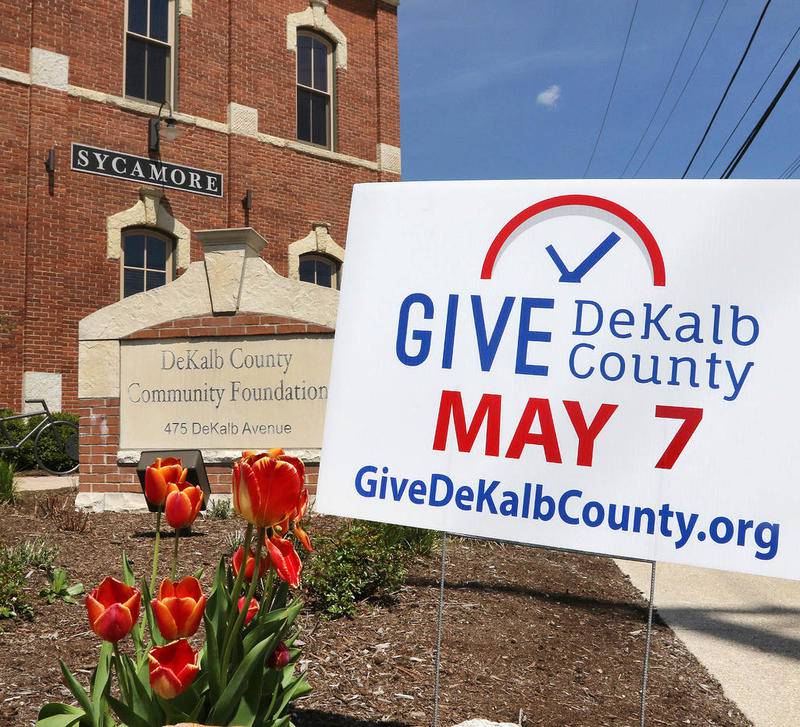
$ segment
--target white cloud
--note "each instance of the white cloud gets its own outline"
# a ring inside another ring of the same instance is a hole
[[[561,88],[558,84],[553,84],[539,93],[536,98],[536,103],[551,110],[555,108],[561,96]]]

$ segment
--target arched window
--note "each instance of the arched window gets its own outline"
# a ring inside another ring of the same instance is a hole
[[[302,31],[297,33],[297,139],[328,148],[332,148],[333,123],[332,119],[333,99],[333,47],[329,42],[317,34]]]
[[[340,266],[338,262],[326,256],[317,254],[302,254],[299,259],[299,279],[304,282],[307,282],[330,288],[339,289],[340,283]]]
[[[173,278],[173,255],[174,241],[166,235],[147,229],[130,229],[123,233],[121,262],[122,260],[121,291],[122,298],[165,285]]]

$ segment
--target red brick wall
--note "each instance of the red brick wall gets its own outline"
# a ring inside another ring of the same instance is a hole
[[[80,417],[80,491],[88,493],[123,492],[140,492],[140,486],[134,465],[118,465],[120,426],[120,398],[100,398],[96,399],[81,399],[77,411]],[[227,336],[282,335],[302,333],[333,333],[332,329],[293,319],[242,312],[231,316],[214,316],[183,318],[136,332],[128,339]],[[212,493],[229,493],[231,484],[230,466],[206,465]],[[307,480],[311,494],[316,492],[318,464],[307,465]],[[269,442],[263,442],[265,450],[271,447]]]
[[[64,410],[76,410],[81,404],[77,398],[77,325],[81,318],[119,299],[120,263],[106,258],[106,217],[130,208],[139,200],[138,184],[69,171],[69,146],[72,141],[147,156],[147,115],[55,90],[0,79],[0,174],[4,184],[0,204],[0,252],[5,280],[0,288],[0,405],[20,409],[23,370],[61,372]],[[262,255],[280,274],[287,274],[287,246],[308,234],[314,222],[328,222],[333,239],[344,246],[352,184],[398,177],[242,137],[182,124],[183,134],[177,141],[162,143],[162,157],[167,161],[202,167],[225,174],[225,196],[222,200],[171,190],[165,192],[164,205],[191,230],[251,225],[269,241]],[[193,3],[193,17],[179,16],[177,111],[225,123],[229,100],[259,109],[259,131],[289,140],[295,137],[295,54],[286,49],[286,15],[307,9],[307,0],[204,0]],[[38,3],[0,0],[0,66],[27,73],[31,46],[69,55],[69,84],[121,96],[124,10],[122,0],[50,0]],[[377,142],[399,145],[397,78],[396,12],[392,6],[371,0],[332,0],[327,13],[348,38],[348,68],[336,71],[338,151],[375,162]],[[56,147],[57,165],[52,190],[43,163],[49,148]],[[248,188],[253,192],[253,208],[247,219],[240,201]],[[192,239],[191,259],[201,259],[200,245]]]

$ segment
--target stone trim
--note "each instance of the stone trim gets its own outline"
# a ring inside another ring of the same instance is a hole
[[[382,171],[379,162],[333,151],[294,140],[259,132],[251,137],[263,143],[331,161],[376,171]],[[151,116],[155,115],[159,106],[86,88],[70,85],[65,89],[71,97],[84,99]],[[232,128],[230,122],[221,122],[199,116],[176,112],[172,116],[180,123],[224,134],[243,133]],[[5,67],[0,66],[0,79],[6,80],[31,86],[31,78],[29,74]]]
[[[334,53],[334,62],[337,69],[347,70],[347,39],[343,32],[337,27],[327,14],[328,0],[310,0],[309,7],[302,11],[287,15],[287,49],[295,53],[297,49],[297,31],[302,28],[313,29],[326,36],[335,44]]]
[[[383,143],[377,144],[377,157],[379,166],[382,171],[390,172],[399,175],[401,174],[401,149],[395,146]]]
[[[185,273],[168,285],[125,298],[82,319],[79,324],[79,341],[119,340],[141,330],[188,317],[212,317],[214,313],[211,301],[208,275],[217,275],[217,270],[208,268],[206,260],[190,264]],[[241,267],[237,310],[253,314],[298,319],[308,324],[335,328],[339,295],[337,291],[288,279],[279,275],[263,258],[247,255]],[[244,236],[247,231],[237,231]]]
[[[171,214],[161,203],[163,190],[155,188],[141,188],[139,192],[140,200],[130,208],[107,217],[107,259],[118,260],[122,257],[122,233],[127,228],[141,226],[157,229],[175,238],[175,259],[177,268],[184,269],[188,267],[190,262],[190,230],[175,218]]]
[[[299,269],[300,255],[308,253],[320,253],[338,261],[341,266],[344,261],[345,251],[329,234],[328,225],[323,223],[315,223],[312,227],[312,231],[305,237],[290,244],[288,248],[288,278],[299,281]]]
[[[201,449],[204,465],[230,465],[242,456],[241,450],[235,450],[215,449],[211,450]],[[299,458],[306,464],[319,464],[321,449],[290,449],[285,451],[289,455]],[[124,466],[137,465],[141,456],[141,450],[118,450],[117,455],[117,464]]]
[[[191,18],[193,15],[193,5],[192,0],[178,0],[179,14]]]
[[[257,138],[258,136],[258,109],[232,102],[230,102],[228,109],[228,125],[231,134],[237,134]]]
[[[32,84],[66,92],[69,86],[68,80],[69,74],[69,56],[64,55],[40,48],[32,47],[30,53],[30,79]]]
[[[5,67],[0,67],[0,79],[22,84],[25,85],[30,85],[31,81],[30,73],[20,71]]]

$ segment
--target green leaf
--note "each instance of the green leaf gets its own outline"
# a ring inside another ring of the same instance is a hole
[[[148,721],[144,720],[140,717],[127,705],[121,702],[109,694],[108,701],[112,709],[119,719],[128,727],[154,727],[152,723],[149,724]]]
[[[48,703],[43,706],[40,711],[37,718],[36,727],[71,727],[79,722],[81,718],[86,715],[85,711],[74,706],[58,703]]]
[[[222,687],[220,671],[220,657],[218,640],[215,626],[206,612],[204,616],[206,639],[205,650],[203,656],[203,661],[204,671],[208,672],[211,702],[215,703],[219,697],[222,691]]]
[[[272,650],[277,640],[275,634],[272,637],[261,642],[252,649],[244,658],[211,711],[208,718],[219,723],[228,723],[245,691],[252,676],[258,670],[259,676],[265,658]]]
[[[262,679],[255,678],[250,680],[236,712],[230,723],[242,727],[252,727],[257,724],[257,718],[264,684]]]
[[[162,645],[166,643],[165,639],[161,635],[154,617],[151,602],[151,595],[147,582],[144,578],[141,585],[142,587],[142,599],[144,603],[146,620],[152,640],[155,645]]]
[[[95,671],[91,687],[92,712],[96,717],[105,713],[104,700],[108,693],[111,673],[111,657],[113,650],[113,646],[110,642],[104,641],[101,648],[97,667]]]
[[[73,695],[86,713],[91,719],[94,724],[95,716],[89,697],[84,689],[78,682],[63,662],[59,660],[62,674],[68,687]]]
[[[126,553],[123,551],[122,558],[122,566],[123,582],[130,587],[135,587],[135,576],[129,560]]]
[[[128,705],[136,715],[146,720],[152,724],[156,724],[160,718],[160,712],[154,702],[149,683],[149,666],[144,669],[138,668],[127,655],[122,655],[126,681],[133,689],[131,696],[132,704]]]
[[[304,676],[301,676],[290,686],[285,689],[278,704],[276,713],[281,714],[288,706],[291,701],[300,697],[310,692],[311,688]]]

